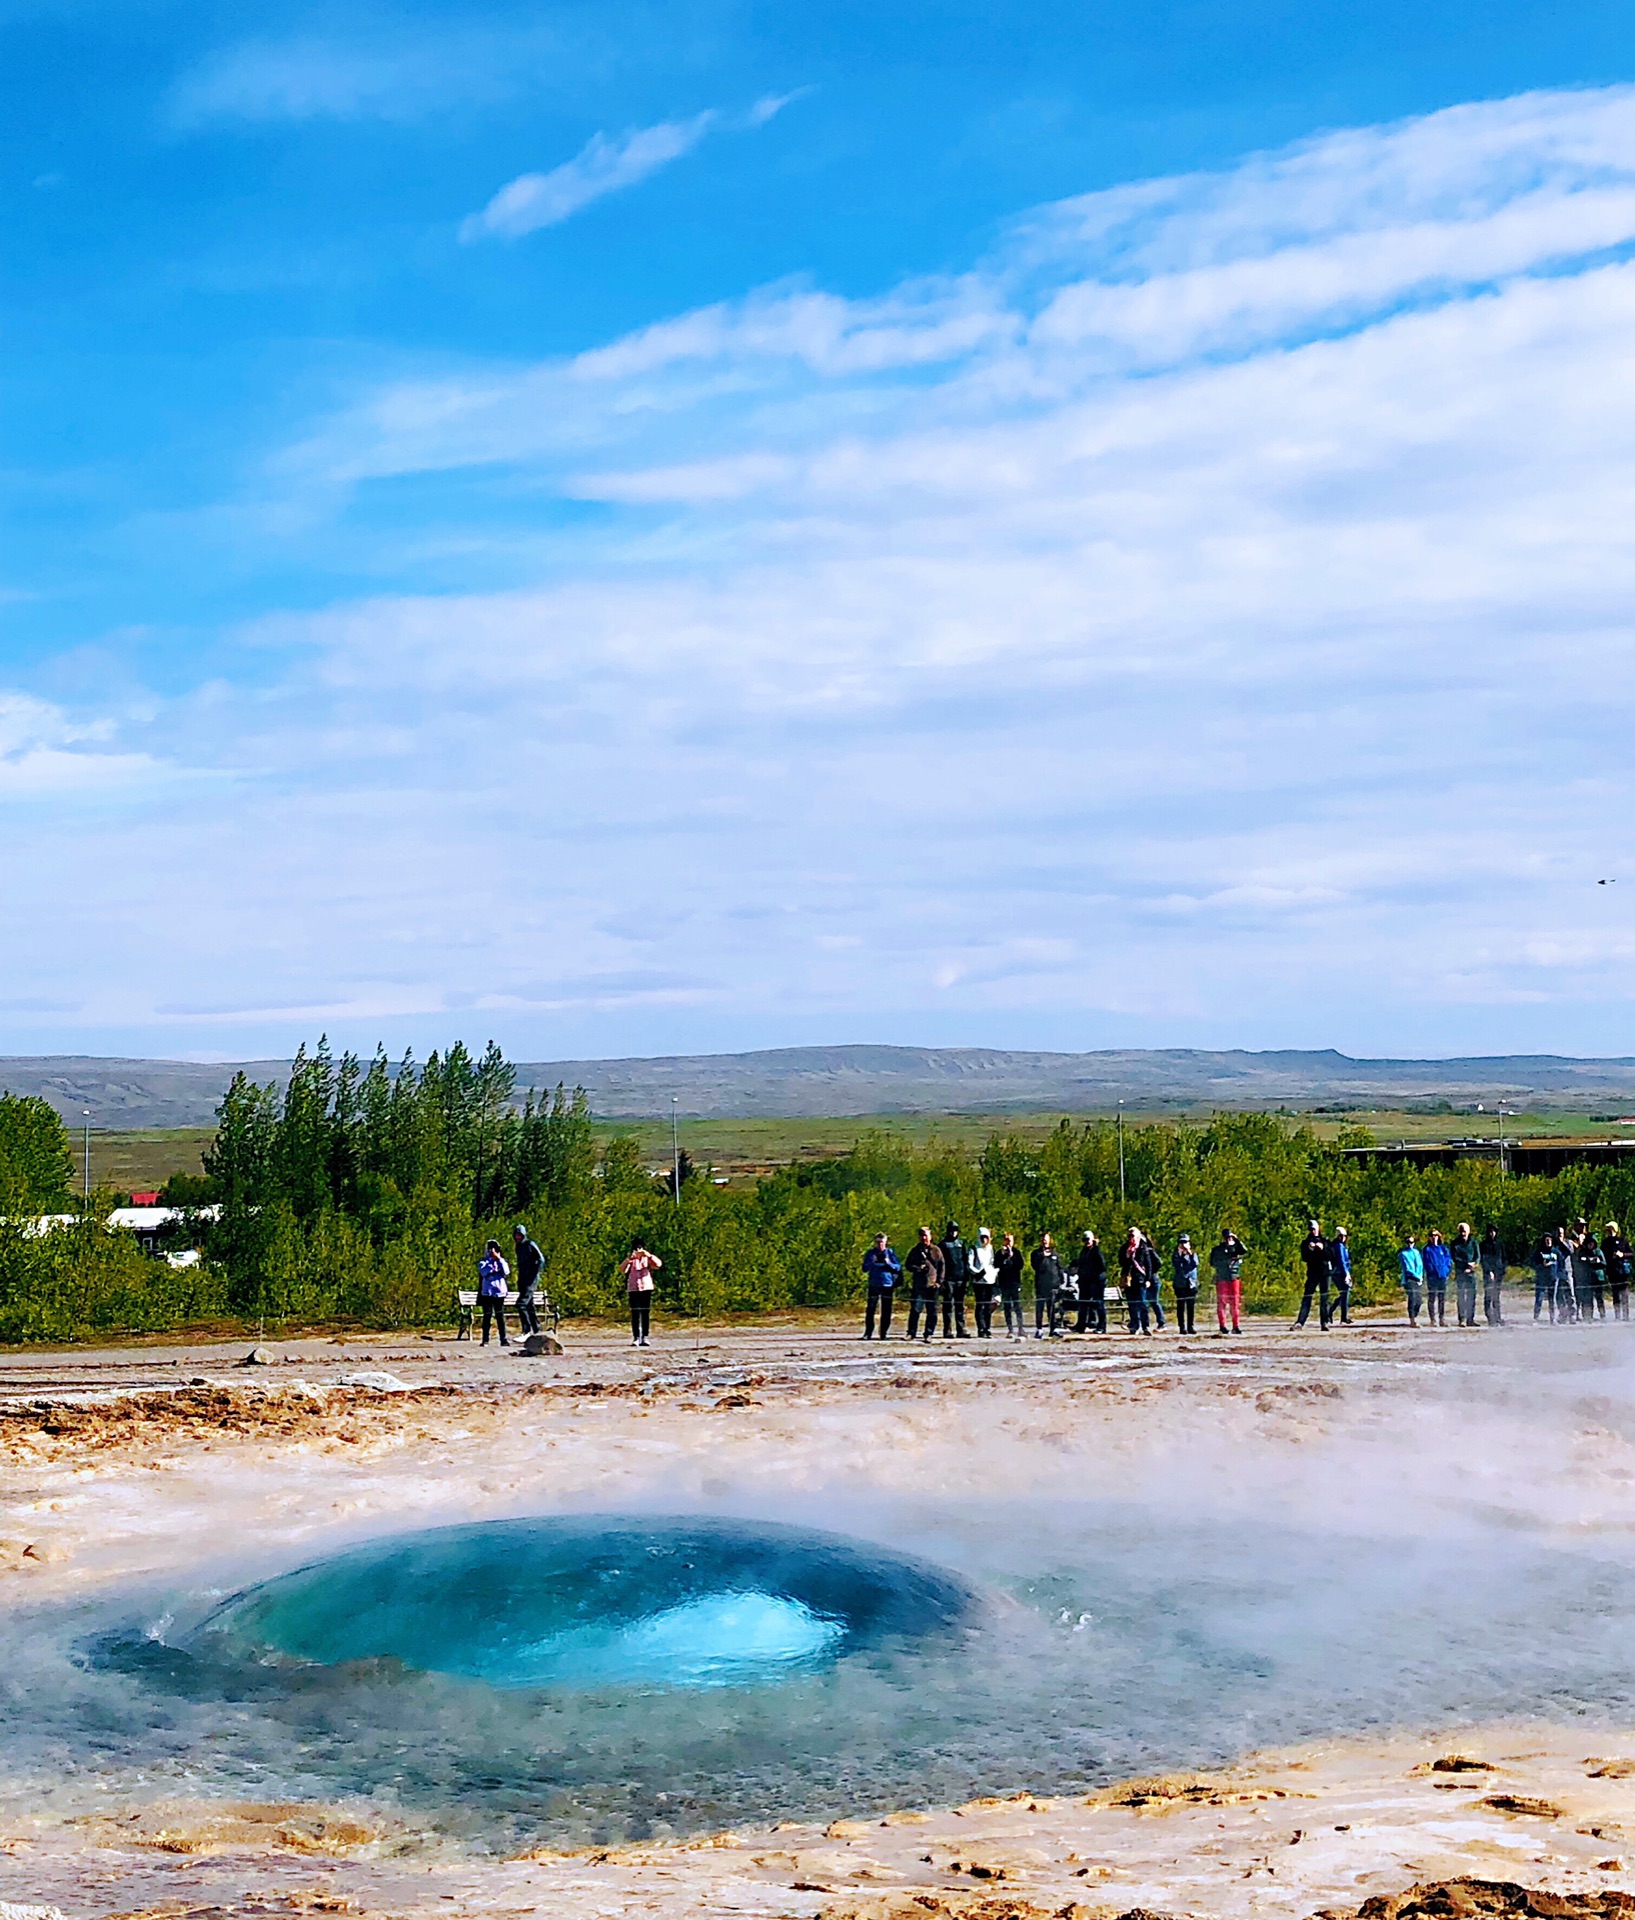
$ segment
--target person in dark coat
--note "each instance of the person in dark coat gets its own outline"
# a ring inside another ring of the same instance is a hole
[[[1164,1263],[1156,1243],[1150,1233],[1143,1228],[1141,1232],[1140,1260],[1145,1274],[1144,1297],[1153,1327],[1158,1330],[1164,1329],[1166,1325],[1161,1294]]]
[[[1120,1284],[1125,1299],[1131,1334],[1151,1335],[1151,1322],[1147,1291],[1148,1267],[1144,1238],[1139,1228],[1131,1227],[1119,1254]]]
[[[915,1247],[911,1248],[903,1264],[911,1284],[910,1307],[907,1339],[915,1339],[923,1311],[924,1327],[923,1340],[928,1343],[936,1329],[938,1302],[944,1279],[942,1250],[932,1239],[930,1227],[921,1226]]]
[[[1176,1307],[1177,1330],[1180,1335],[1196,1334],[1195,1313],[1199,1282],[1199,1259],[1193,1248],[1189,1234],[1182,1233],[1172,1254],[1171,1265],[1171,1281]]]
[[[1217,1334],[1224,1336],[1228,1331],[1228,1318],[1232,1334],[1239,1333],[1242,1308],[1242,1266],[1248,1250],[1232,1228],[1225,1228],[1209,1257],[1216,1290]]]
[[[544,1254],[531,1237],[526,1224],[519,1223],[514,1228],[514,1268],[517,1279],[517,1298],[515,1302],[520,1331],[523,1336],[539,1334],[541,1330],[537,1302],[537,1290],[544,1267]]]
[[[1002,1246],[996,1258],[996,1283],[1008,1337],[1025,1338],[1021,1299],[1023,1274],[1025,1263],[1022,1251],[1015,1243],[1015,1236],[1008,1232],[1003,1235]]]
[[[1502,1307],[1503,1285],[1507,1264],[1506,1253],[1497,1226],[1490,1224],[1484,1231],[1480,1245],[1480,1262],[1483,1281],[1483,1297],[1484,1315],[1488,1325],[1495,1326],[1503,1324]]]
[[[1480,1267],[1480,1247],[1468,1223],[1461,1222],[1449,1247],[1455,1285],[1457,1322],[1459,1326],[1473,1328],[1477,1326],[1476,1315],[1477,1280]]]
[[[1083,1243],[1073,1262],[1078,1288],[1078,1312],[1075,1331],[1082,1334],[1091,1331],[1105,1333],[1107,1329],[1105,1297],[1107,1274],[1106,1260],[1093,1231],[1087,1227],[1083,1232]]]
[[[1329,1243],[1322,1234],[1319,1221],[1314,1219],[1309,1222],[1308,1234],[1299,1246],[1299,1254],[1305,1269],[1305,1284],[1295,1326],[1302,1327],[1307,1323],[1314,1295],[1318,1298],[1320,1330],[1327,1330],[1330,1323],[1330,1300],[1329,1293],[1332,1269]]]
[[[1601,1249],[1605,1264],[1606,1283],[1611,1296],[1614,1320],[1629,1321],[1628,1295],[1631,1278],[1635,1276],[1635,1252],[1615,1221],[1608,1221],[1601,1236]]]
[[[943,1338],[970,1338],[966,1324],[966,1294],[968,1281],[967,1248],[960,1235],[957,1222],[949,1221],[939,1244],[943,1255],[944,1280],[941,1305]]]
[[[1035,1338],[1044,1338],[1047,1326],[1051,1338],[1059,1337],[1059,1297],[1063,1288],[1064,1275],[1061,1262],[1055,1251],[1052,1237],[1048,1232],[1041,1235],[1038,1247],[1033,1250],[1031,1258],[1034,1286],[1035,1318]]]

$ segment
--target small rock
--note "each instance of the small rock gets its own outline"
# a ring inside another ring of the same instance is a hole
[[[541,1332],[529,1334],[522,1340],[520,1350],[523,1355],[529,1357],[538,1357],[544,1355],[561,1355],[565,1351],[561,1342],[555,1335]]]
[[[268,1366],[277,1364],[277,1356],[264,1347],[253,1347],[238,1365],[245,1367]]]
[[[340,1375],[339,1384],[343,1387],[361,1388],[387,1394],[408,1393],[414,1391],[412,1386],[390,1373],[378,1370],[356,1370]]]

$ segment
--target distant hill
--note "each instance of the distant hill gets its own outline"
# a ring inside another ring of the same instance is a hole
[[[1354,1059],[1335,1051],[1116,1050],[1075,1053],[853,1045],[780,1049],[734,1054],[521,1063],[518,1088],[584,1085],[598,1116],[633,1119],[677,1112],[684,1117],[814,1117],[916,1112],[1107,1111],[1122,1098],[1130,1109],[1304,1106],[1351,1103],[1386,1106],[1426,1100],[1512,1102],[1536,1108],[1592,1110],[1618,1104],[1635,1113],[1635,1058],[1593,1060],[1543,1055],[1422,1061]],[[43,1095],[75,1125],[87,1107],[97,1128],[139,1129],[210,1126],[222,1092],[240,1065],[257,1081],[281,1080],[289,1063],[271,1060],[205,1065],[185,1062],[48,1056],[0,1058],[0,1089]]]

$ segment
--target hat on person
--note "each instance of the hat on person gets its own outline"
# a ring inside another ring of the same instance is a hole
[[[1179,1244],[1190,1244],[1190,1234],[1186,1232],[1182,1232],[1179,1237]]]
[[[517,1223],[514,1227],[514,1236],[527,1238],[529,1234],[529,1230],[525,1223]]]
[[[1319,1220],[1315,1218],[1311,1218],[1308,1223],[1311,1231],[1315,1231],[1319,1230],[1320,1224]]]

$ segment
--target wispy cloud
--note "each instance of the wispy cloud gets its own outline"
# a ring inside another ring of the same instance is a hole
[[[764,97],[736,122],[716,109],[707,109],[687,119],[663,122],[612,138],[598,131],[575,156],[547,173],[525,173],[502,187],[482,210],[462,223],[461,238],[468,241],[494,237],[512,239],[562,222],[595,201],[636,184],[693,151],[711,131],[736,125],[754,128],[767,124],[796,94]]]
[[[218,123],[259,124],[321,120],[411,120],[440,109],[501,99],[524,83],[538,85],[549,47],[547,37],[448,32],[418,35],[412,40],[349,41],[317,36],[246,41],[214,51],[177,80],[167,100],[171,122],[186,131]]]

